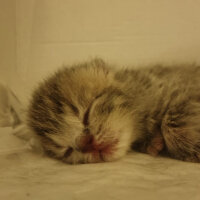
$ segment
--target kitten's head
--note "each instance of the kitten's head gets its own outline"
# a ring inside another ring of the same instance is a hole
[[[108,161],[112,161],[121,158],[129,149],[131,143],[134,138],[132,133],[133,129],[133,121],[132,114],[130,110],[130,104],[125,95],[120,91],[118,89],[108,88],[101,94],[95,98],[86,109],[77,106],[77,110],[76,114],[70,107],[65,107],[64,130],[61,134],[46,134],[46,137],[42,137],[42,144],[45,150],[54,156],[68,163],[87,163]]]

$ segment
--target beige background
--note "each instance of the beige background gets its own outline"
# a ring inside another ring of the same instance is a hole
[[[0,80],[6,81],[6,82],[10,83],[11,75],[11,74],[16,66],[16,31],[15,26],[16,28],[16,22],[15,11],[16,13],[15,5],[15,1],[13,0],[0,0]]]
[[[129,64],[146,64],[158,62],[200,62],[199,54],[200,50],[200,0],[62,0],[0,0],[0,78],[10,86],[25,103],[28,99],[33,87],[37,82],[64,63],[68,64],[87,59],[96,55],[101,56],[107,60],[124,65]],[[28,138],[32,135],[23,125],[14,129],[10,127],[4,128],[0,127],[0,200],[69,200],[73,199],[80,200],[117,200],[121,199],[132,200],[186,200],[190,199],[195,200],[200,200],[200,164],[190,163],[164,158],[156,158],[143,154],[137,154],[133,152],[117,162],[72,166],[38,154],[30,150],[33,143],[21,140],[15,136],[13,132]]]
[[[200,62],[199,52],[200,50],[200,1],[196,0],[108,0],[0,0],[0,20],[1,24],[0,39],[1,43],[0,48],[0,62],[1,76],[5,80],[10,80],[13,89],[17,91],[22,99],[27,99],[31,90],[35,84],[49,73],[53,71],[63,64],[69,64],[96,56],[102,57],[106,60],[125,65],[128,64],[146,64],[158,62],[166,62],[170,63],[183,62]]]

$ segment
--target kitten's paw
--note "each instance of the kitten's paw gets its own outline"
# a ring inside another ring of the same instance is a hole
[[[164,146],[164,140],[162,136],[163,135],[158,134],[153,138],[152,139],[148,145],[147,146],[147,150],[146,148],[147,153],[153,156],[156,156],[163,150]]]

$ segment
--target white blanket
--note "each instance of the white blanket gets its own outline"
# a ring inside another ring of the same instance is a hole
[[[92,164],[70,165],[61,162],[47,157],[35,151],[32,147],[31,137],[24,137],[25,133],[29,134],[28,130],[23,124],[23,120],[19,124],[20,114],[20,108],[19,103],[14,96],[8,95],[9,91],[5,88],[0,90],[0,110],[5,112],[0,112],[4,118],[4,123],[1,124],[0,133],[0,200],[25,200],[29,199],[34,200],[101,200],[99,199],[107,200],[114,199],[119,200],[124,199],[126,200],[131,199],[135,200],[139,199],[143,200],[148,199],[175,200],[179,199],[184,200],[200,200],[200,164],[190,163],[164,158],[157,157],[155,158],[148,155],[136,153],[131,153],[119,161],[108,163]],[[13,116],[12,108],[18,117],[18,120],[10,120]],[[20,139],[19,137],[27,139]],[[5,123],[6,119],[9,120]]]

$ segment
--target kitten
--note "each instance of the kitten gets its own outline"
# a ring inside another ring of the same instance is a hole
[[[42,83],[38,89],[34,92],[33,97],[28,110],[28,126],[35,132],[39,139],[45,152],[51,156],[62,160],[68,163],[86,163],[108,161],[116,160],[124,156],[131,147],[136,150],[154,155],[166,153],[175,158],[183,160],[200,162],[200,94],[198,94],[200,83],[198,77],[200,74],[200,67],[193,66],[179,67],[168,67],[156,66],[147,68],[133,69],[123,69],[117,70],[100,59],[96,59],[89,62],[62,69]]]
[[[62,69],[43,83],[40,86],[35,92],[28,112],[28,124],[34,132],[38,135],[44,149],[49,155],[69,163],[82,163],[91,162],[110,161],[115,160],[125,155],[136,135],[134,137],[132,124],[134,119],[131,115],[130,109],[127,105],[127,97],[114,83],[114,71],[101,60],[97,59],[90,62],[72,66],[71,68],[66,68]]]

